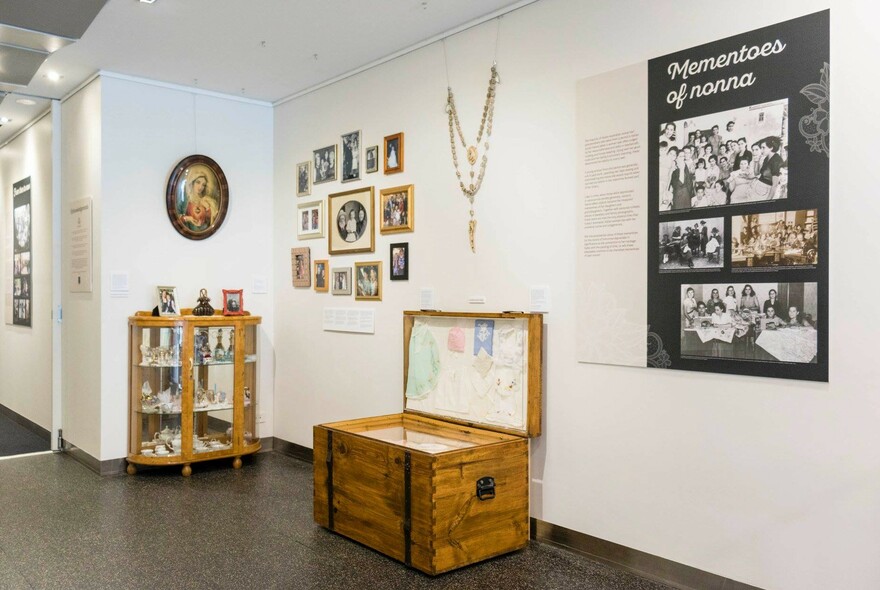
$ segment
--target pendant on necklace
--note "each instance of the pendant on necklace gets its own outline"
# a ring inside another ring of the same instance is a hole
[[[475,146],[471,146],[467,148],[467,158],[469,162],[472,166],[476,163],[478,155],[477,150]]]
[[[474,218],[469,221],[469,228],[468,230],[470,246],[473,253],[475,253],[475,231],[477,222]]]

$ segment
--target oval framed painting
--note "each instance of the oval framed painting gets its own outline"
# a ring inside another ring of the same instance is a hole
[[[169,178],[166,191],[166,206],[169,219],[178,233],[191,240],[200,240],[208,238],[220,228],[226,216],[228,205],[228,184],[224,172],[214,160],[204,155],[192,155],[183,159],[176,165]]]

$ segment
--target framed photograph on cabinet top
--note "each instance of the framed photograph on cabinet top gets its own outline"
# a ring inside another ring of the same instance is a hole
[[[355,300],[374,300],[381,301],[382,272],[382,265],[381,261],[372,261],[368,262],[355,262]]]
[[[390,279],[393,281],[408,280],[409,270],[409,264],[408,243],[394,243],[390,245]]]
[[[410,232],[414,230],[414,184],[380,190],[380,234],[403,232]]]
[[[378,167],[379,159],[378,153],[379,145],[366,148],[365,157],[365,164],[366,173],[374,173],[378,171]]]
[[[311,281],[310,249],[307,247],[291,248],[292,278],[293,287],[311,287]]]
[[[342,153],[342,161],[341,182],[347,182],[355,181],[360,179],[360,167],[361,133],[359,130],[345,134],[341,136]]]
[[[314,179],[314,184],[318,184],[326,182],[337,180],[337,144],[318,149],[313,151]]]
[[[374,237],[375,230],[373,218],[374,214],[374,189],[373,186],[329,195],[328,201],[330,225],[329,232],[329,251],[330,255],[365,252],[371,252],[375,250]]]
[[[351,283],[352,267],[339,267],[332,269],[331,273],[332,287],[331,291],[332,295],[352,295]]]
[[[297,164],[296,169],[297,185],[296,192],[296,196],[299,197],[307,196],[311,194],[311,161],[306,161]]]
[[[223,316],[231,316],[244,315],[243,294],[243,290],[231,290],[223,289]]]
[[[329,290],[328,277],[328,260],[314,260],[314,289],[318,292],[326,292]]]
[[[404,171],[404,132],[395,134],[384,137],[384,174],[400,173]]]
[[[323,201],[315,201],[297,205],[297,239],[311,239],[324,237],[324,205]]]
[[[180,310],[178,304],[177,289],[173,286],[157,286],[158,311],[160,316],[176,316],[180,315]]]
[[[224,172],[214,160],[204,155],[191,155],[180,161],[170,175],[166,189],[166,207],[169,218],[176,231],[183,236],[192,240],[201,240],[209,237],[217,231],[224,221],[228,206],[228,184]]]

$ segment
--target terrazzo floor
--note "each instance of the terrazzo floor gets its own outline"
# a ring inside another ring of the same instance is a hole
[[[48,451],[50,447],[49,441],[42,438],[30,430],[18,424],[0,412],[0,457],[31,453]]]
[[[434,578],[421,574],[358,544],[316,526],[312,520],[312,465],[271,451],[246,459],[241,471],[228,468],[228,461],[194,465],[192,478],[181,478],[178,469],[146,471],[130,476],[100,477],[65,454],[51,454],[0,460],[0,589],[126,589],[175,590],[183,588],[238,589],[455,589],[459,588],[633,590],[663,590],[668,588],[546,544],[534,542],[524,550]]]

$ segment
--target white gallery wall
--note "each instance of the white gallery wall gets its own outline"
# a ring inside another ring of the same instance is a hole
[[[273,396],[272,303],[270,294],[253,294],[255,278],[272,286],[271,233],[273,172],[272,163],[272,110],[270,105],[157,84],[106,73],[62,103],[62,213],[73,199],[93,198],[93,276],[91,293],[70,293],[70,252],[62,249],[64,439],[102,461],[127,455],[128,427],[128,318],[137,311],[149,311],[157,304],[156,285],[177,285],[181,307],[195,306],[200,288],[207,288],[213,306],[222,310],[222,289],[244,288],[245,310],[263,317],[259,346],[262,352],[258,377],[260,436],[271,436]],[[204,241],[191,241],[176,233],[167,216],[164,191],[171,171],[182,158],[197,153],[212,157],[225,172],[229,185],[229,207],[225,221],[217,233]],[[111,275],[127,275],[129,290],[123,295],[111,295]],[[62,215],[63,240],[68,244],[69,230]]]
[[[71,227],[62,222],[62,285],[61,300],[63,309],[62,338],[62,425],[64,439],[95,458],[100,458],[101,422],[101,291],[94,288],[91,293],[70,293],[69,286],[71,251],[63,244],[70,244]],[[61,104],[61,209],[63,222],[73,201],[87,197],[93,198],[92,224],[93,228],[93,273],[100,269],[102,257],[102,205],[101,192],[102,156],[102,80],[96,79]]]
[[[0,150],[0,201],[2,225],[0,232],[0,251],[3,257],[0,276],[0,288],[3,294],[0,301],[3,305],[3,322],[0,326],[0,404],[10,409],[46,429],[51,430],[52,377],[51,370],[52,348],[52,162],[52,118],[48,113]],[[27,177],[31,178],[32,269],[31,281],[32,303],[30,327],[14,325],[5,303],[12,295],[13,286],[8,283],[11,278],[13,221],[12,208],[12,184]]]
[[[532,517],[760,587],[791,590],[880,587],[880,428],[875,336],[880,332],[880,315],[860,303],[880,288],[875,270],[880,248],[873,231],[880,209],[867,172],[875,168],[872,140],[877,136],[875,57],[880,54],[869,2],[835,2],[831,15],[834,114],[830,238],[830,383],[824,384],[734,376],[582,364],[575,358],[575,236],[582,209],[576,198],[575,85],[578,80],[689,47],[828,8],[828,1],[741,2],[735,7],[703,2],[662,3],[541,0],[503,18],[497,59],[500,78],[486,179],[476,199],[477,254],[467,248],[467,202],[458,190],[451,161],[445,104],[447,82],[441,45],[436,44],[276,107],[274,216],[275,332],[275,436],[311,448],[312,424],[400,411],[402,403],[402,310],[418,308],[420,288],[434,287],[437,308],[448,311],[528,310],[530,285],[548,285],[553,306],[545,321],[546,369],[544,435],[532,443]],[[372,185],[378,188],[415,184],[415,233],[377,236],[375,253],[328,257],[326,240],[296,240],[296,203],[327,199],[327,194]],[[362,129],[364,146],[381,145],[383,135],[405,132],[405,173],[364,175],[362,182],[316,184],[310,197],[295,197],[295,165],[354,129]],[[388,245],[400,241],[410,242],[410,281],[390,282],[385,272],[382,302],[363,302],[291,286],[290,247],[310,247],[312,259],[329,259],[332,268],[375,259],[388,266]],[[489,22],[448,39],[449,73],[465,135],[475,137],[496,43],[497,23]],[[376,310],[375,335],[322,332],[321,316],[327,306]],[[469,296],[486,296],[486,305],[467,304]]]

